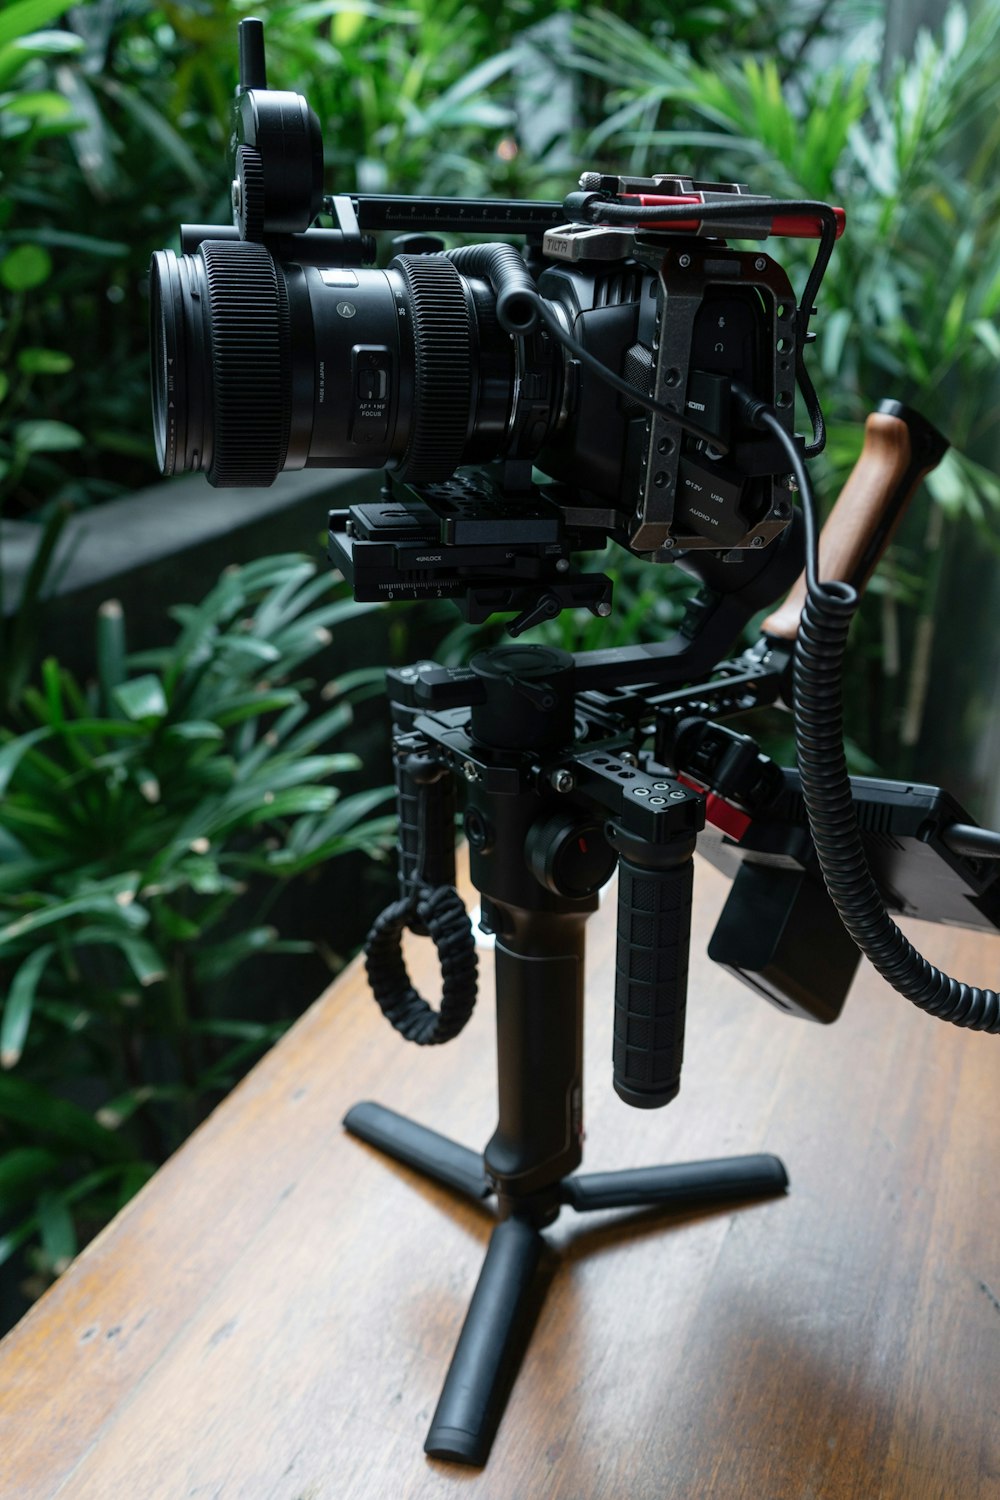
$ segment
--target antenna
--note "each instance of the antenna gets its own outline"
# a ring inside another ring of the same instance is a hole
[[[266,69],[263,24],[261,20],[256,18],[246,18],[239,23],[238,31],[239,47],[239,91],[267,89]]]

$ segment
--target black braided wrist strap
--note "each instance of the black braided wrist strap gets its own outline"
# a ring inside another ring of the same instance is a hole
[[[477,960],[471,923],[462,900],[453,886],[440,886],[396,902],[384,910],[372,926],[365,944],[366,965],[369,982],[376,1000],[388,1020],[408,1040],[424,1046],[439,1044],[455,1038],[469,1019],[476,1001]],[[402,932],[419,922],[435,944],[442,973],[442,998],[437,1012],[412,988],[401,949]]]

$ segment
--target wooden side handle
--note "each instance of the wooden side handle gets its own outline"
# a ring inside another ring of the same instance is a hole
[[[863,449],[821,532],[819,550],[819,575],[824,580],[845,580],[861,592],[889,543],[923,477],[939,463],[950,444],[921,414],[896,402],[886,401],[866,419]],[[761,629],[765,635],[794,641],[806,598],[806,579],[803,571],[783,603],[766,618]]]

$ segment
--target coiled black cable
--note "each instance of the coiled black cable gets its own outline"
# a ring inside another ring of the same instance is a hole
[[[927,1013],[964,1028],[1000,1034],[1000,993],[959,982],[936,968],[917,951],[889,916],[869,868],[858,826],[843,740],[843,661],[849,628],[860,598],[848,583],[818,580],[818,527],[811,487],[800,454],[771,409],[742,395],[749,420],[773,433],[784,446],[798,481],[805,523],[807,598],[799,626],[793,668],[795,732],[800,780],[812,838],[826,886],[844,924],[856,944],[890,985]]]
[[[474,1009],[477,990],[477,958],[470,920],[460,896],[452,886],[441,886],[431,889],[426,888],[387,907],[374,922],[365,944],[367,977],[375,998],[388,1021],[408,1040],[421,1045],[437,1045],[453,1039],[463,1029]],[[431,938],[437,950],[442,976],[442,999],[436,1012],[411,984],[401,949],[402,932],[416,922]]]

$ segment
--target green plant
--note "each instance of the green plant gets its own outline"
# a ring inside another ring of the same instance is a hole
[[[358,766],[357,756],[332,748],[351,722],[351,696],[372,689],[372,673],[349,673],[323,691],[323,711],[311,714],[300,669],[330,644],[330,633],[370,609],[335,596],[336,585],[306,558],[287,555],[228,570],[202,604],[174,610],[182,628],[172,646],[126,662],[121,608],[106,604],[98,619],[98,682],[84,689],[53,660],[23,698],[24,730],[0,734],[0,1065],[0,1213],[7,1221],[0,1261],[31,1242],[39,1270],[51,1275],[147,1176],[288,1022],[249,1020],[219,1008],[220,987],[239,965],[304,947],[282,939],[266,919],[277,891],[289,881],[354,849],[378,856],[395,824],[373,812],[387,795],[384,787],[341,797],[336,782]]]

